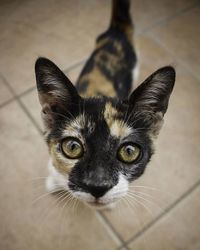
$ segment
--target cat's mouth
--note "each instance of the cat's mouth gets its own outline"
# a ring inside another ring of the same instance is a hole
[[[77,199],[85,204],[91,208],[101,209],[112,206],[112,204],[116,203],[122,197],[110,197],[108,200],[108,197],[104,197],[96,198],[90,194],[85,192],[73,192],[72,195]]]
[[[90,202],[85,202],[85,204],[92,208],[99,209],[103,209],[111,206],[115,203],[111,202],[103,203],[97,200]]]
[[[106,204],[102,203],[97,200],[92,202],[87,202],[88,205],[92,207],[104,207],[108,205],[110,203]]]
[[[81,190],[76,190],[77,186],[71,184],[71,182],[70,181],[69,189],[72,195],[79,200],[83,202],[90,207],[99,209],[109,207],[113,204],[117,202],[127,194],[128,188],[128,182],[122,174],[119,175],[119,180],[117,184],[107,191],[102,193],[101,190],[97,189],[98,193],[97,191],[95,194],[93,189],[91,193],[86,190],[86,191],[79,189]]]

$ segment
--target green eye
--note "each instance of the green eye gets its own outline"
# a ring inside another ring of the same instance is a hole
[[[82,144],[79,140],[75,138],[70,137],[65,139],[64,139],[61,144],[62,151],[66,157],[70,158],[71,159],[77,159],[81,157],[82,157],[82,156],[84,152],[84,150]]]
[[[127,163],[132,163],[137,160],[140,156],[141,155],[141,151],[140,147],[134,144],[127,143],[127,144],[122,145],[119,149],[118,153],[118,157],[120,161]]]

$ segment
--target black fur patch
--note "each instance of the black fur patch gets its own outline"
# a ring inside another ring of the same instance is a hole
[[[115,28],[111,28],[100,36],[99,36],[97,40],[97,44],[106,39],[108,41],[101,46],[101,47],[96,49],[88,60],[86,64],[81,73],[77,83],[78,91],[82,84],[81,80],[86,74],[91,74],[94,68],[97,67],[101,72],[109,81],[109,83],[98,82],[101,84],[108,84],[112,83],[117,95],[118,99],[125,99],[129,96],[133,81],[132,76],[132,71],[136,64],[137,60],[133,47],[129,42],[125,34]],[[116,49],[115,43],[121,47],[121,52]],[[116,57],[117,62],[112,62],[112,57]],[[93,84],[92,82],[88,82],[88,84]],[[98,60],[95,59],[99,56]]]

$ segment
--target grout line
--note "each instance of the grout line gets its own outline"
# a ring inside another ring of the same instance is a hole
[[[163,19],[157,22],[156,22],[150,26],[145,28],[137,33],[139,35],[143,34],[152,30],[155,28],[159,27],[171,21],[187,12],[191,10],[197,6],[199,5],[199,1],[196,1],[195,3],[187,7],[177,11],[171,15],[170,15]]]
[[[111,234],[113,239],[120,245],[119,248],[116,249],[121,249],[125,244],[124,240],[121,237],[115,229],[107,219],[104,215],[104,214],[98,211],[97,212],[97,216],[99,219],[103,224],[106,228],[109,233]]]
[[[39,126],[35,120],[29,112],[27,108],[26,107],[18,97],[17,100],[17,101],[20,107],[21,107],[25,114],[26,114],[33,124],[38,131],[41,136],[43,136],[43,132],[41,128]]]
[[[11,94],[11,97],[7,99],[7,100],[0,104],[0,108],[1,108],[12,102],[14,99],[15,101],[15,97],[10,89],[7,84],[7,80],[6,82],[5,79],[1,74],[0,77],[2,81],[1,81],[7,90],[8,90],[9,94]]]
[[[126,240],[126,244],[132,243],[146,232],[153,226],[161,219],[170,212],[180,203],[185,200],[188,196],[200,186],[200,180],[199,180],[190,188],[184,193],[174,202],[165,209],[164,210],[164,211],[153,220],[145,226],[144,227],[144,228],[137,233],[127,241]]]
[[[129,250],[129,247],[126,245],[124,244],[122,245],[118,248],[115,250]]]
[[[2,108],[7,105],[16,100],[15,97],[13,97],[4,102],[0,104],[0,108]]]
[[[12,87],[6,79],[2,74],[1,72],[0,74],[4,82],[5,84],[6,82],[7,86],[14,97],[13,101],[14,100],[17,101],[17,102],[21,108],[28,117],[35,127],[40,134],[42,135],[43,133],[41,129],[36,122],[25,106],[20,99],[20,97],[16,95],[16,94]]]
[[[164,49],[165,49],[168,54],[175,60],[176,60],[178,64],[179,63],[181,67],[185,68],[185,70],[187,70],[195,79],[199,81],[200,79],[196,72],[192,70],[189,66],[187,66],[181,58],[177,56],[175,58],[173,53],[161,40],[154,36],[153,35],[152,33],[147,33],[147,34],[149,37],[150,38],[156,43]]]
[[[17,98],[18,96],[19,98],[24,96],[28,94],[34,90],[36,90],[36,85],[31,87],[19,94],[16,94]]]
[[[68,73],[69,71],[74,69],[75,68],[79,66],[85,62],[86,62],[87,58],[88,57],[85,58],[80,60],[70,66],[63,70],[64,73]]]
[[[22,101],[18,99],[26,95],[35,90],[36,90],[36,86],[33,86],[24,91],[19,94],[16,94],[15,92],[4,76],[3,76],[1,72],[1,76],[4,84],[12,95],[14,96],[10,98],[10,99],[6,101],[1,104],[0,103],[0,108],[2,108],[8,104],[14,101],[18,101],[20,102]],[[77,67],[84,63],[86,60],[86,58],[83,59],[71,65],[62,71],[65,73],[67,73],[71,70],[72,70]],[[22,105],[24,110],[25,108],[28,113],[28,111],[25,106],[21,103],[20,106]]]

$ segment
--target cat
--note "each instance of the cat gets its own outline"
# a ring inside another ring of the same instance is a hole
[[[60,190],[68,190],[72,196],[95,208],[102,208],[115,203],[127,194],[130,183],[142,175],[154,151],[154,142],[162,126],[164,114],[166,113],[170,96],[175,82],[175,71],[173,67],[167,66],[159,69],[151,75],[133,91],[131,92],[134,77],[133,73],[137,66],[137,58],[133,42],[133,36],[134,28],[130,14],[130,0],[112,0],[112,15],[109,28],[97,38],[95,50],[87,61],[75,85],[73,85],[64,73],[52,62],[45,58],[38,58],[35,65],[35,70],[38,93],[42,109],[42,117],[45,129],[44,136],[48,146],[50,156],[49,169],[49,175],[46,185],[48,191],[53,192]]]

